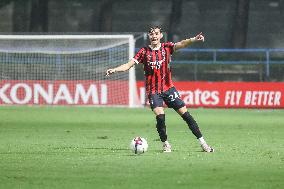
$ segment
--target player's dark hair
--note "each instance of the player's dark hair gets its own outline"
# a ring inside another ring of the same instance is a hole
[[[159,29],[162,34],[162,28],[161,27],[156,25],[157,26],[153,26],[149,27],[148,33],[152,33],[155,29]]]

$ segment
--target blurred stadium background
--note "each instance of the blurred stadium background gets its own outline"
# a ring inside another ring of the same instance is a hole
[[[0,188],[69,188],[142,188],[168,189],[177,188],[209,188],[213,189],[228,188],[284,189],[284,144],[283,140],[284,126],[284,0],[0,0]],[[171,154],[161,154],[161,144],[155,129],[155,118],[149,108],[126,108],[130,103],[130,96],[136,93],[139,98],[131,97],[134,105],[138,98],[142,104],[146,103],[142,67],[138,65],[131,73],[119,73],[107,78],[105,74],[106,69],[126,62],[133,53],[148,43],[146,30],[153,25],[161,25],[164,30],[165,40],[177,42],[203,31],[206,38],[205,43],[195,44],[174,54],[172,62],[174,82],[183,99],[200,126],[208,143],[215,148],[216,153],[201,153],[200,147],[183,122],[174,111],[166,109],[167,129],[173,149]],[[149,145],[149,151],[141,156],[134,156],[128,149],[129,141],[137,135],[147,138]],[[99,35],[128,35],[123,37],[105,40]],[[135,47],[131,47],[133,35],[135,40]],[[36,36],[42,39],[25,40]],[[58,40],[63,36],[69,40]],[[79,36],[80,40],[75,40],[73,36]],[[133,86],[129,82],[138,80]],[[39,35],[47,35],[46,39]]]
[[[283,50],[284,42],[284,18],[283,13],[284,9],[283,0],[163,0],[148,0],[142,1],[118,0],[102,0],[98,1],[86,0],[1,0],[0,5],[1,16],[0,21],[0,32],[5,33],[59,33],[94,34],[98,32],[132,34],[136,35],[136,49],[148,43],[144,35],[149,25],[161,25],[167,34],[166,39],[175,41],[192,36],[201,31],[206,35],[206,43],[197,45],[191,48],[212,49],[204,52],[197,51],[193,52],[182,51],[176,55],[174,61],[179,62],[175,67],[175,80],[194,80],[217,81],[231,80],[238,81],[284,81],[284,68],[283,64],[284,54]],[[217,51],[213,49],[245,49],[252,50],[237,51]],[[143,80],[142,69],[137,69],[137,80]],[[213,67],[211,63],[215,63]]]
[[[182,39],[193,36],[202,31],[206,37],[206,43],[195,44],[189,48],[180,50],[173,57],[174,81],[191,81],[222,82],[226,81],[237,82],[284,82],[284,43],[283,0],[174,0],[136,1],[122,0],[118,1],[110,0],[95,1],[91,0],[64,0],[60,1],[52,0],[1,0],[0,5],[1,14],[0,21],[0,34],[33,34],[85,35],[110,34],[129,34],[134,36],[136,52],[140,47],[148,44],[147,33],[148,26],[159,25],[164,29],[164,40],[177,42]],[[46,80],[52,78],[64,80],[106,80],[102,76],[104,69],[113,65],[106,65],[100,68],[100,73],[94,63],[84,68],[79,64],[70,64],[70,60],[75,58],[61,57],[60,62],[67,61],[66,65],[61,66],[61,73],[55,77],[51,74],[48,78],[45,66],[37,64],[40,57],[31,60],[27,59],[30,63],[21,64],[13,59],[14,54],[8,56],[4,52],[1,65],[1,78],[11,80]],[[137,81],[143,81],[143,69],[139,68],[135,70]],[[138,83],[138,93],[142,96],[143,84]],[[49,74],[57,72],[57,66],[49,69]],[[277,108],[281,107],[284,100],[279,99]],[[282,87],[283,83],[275,85],[276,89]],[[54,56],[55,62],[60,59]],[[258,91],[264,86],[259,85]],[[111,61],[117,61],[113,56]],[[119,60],[118,64],[126,60]],[[14,62],[5,65],[5,62]],[[271,88],[262,90],[273,90]],[[86,55],[91,57],[96,55]],[[255,94],[260,96],[263,94]]]

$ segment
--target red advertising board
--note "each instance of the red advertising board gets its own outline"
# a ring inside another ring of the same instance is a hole
[[[182,81],[174,83],[181,96],[185,103],[189,107],[206,107],[239,108],[284,108],[284,82],[194,82]],[[144,82],[137,82],[138,88],[142,92],[144,89]]]
[[[84,80],[68,81],[62,80],[56,81],[28,80],[24,81],[10,80],[2,80],[0,83],[0,105],[81,105],[104,106],[129,106],[129,92],[128,81],[98,81]],[[189,107],[201,107],[240,108],[284,108],[284,82],[188,82],[175,82],[175,85],[185,103]],[[143,105],[145,102],[145,90],[143,81],[138,81],[137,86],[139,99]]]
[[[0,83],[0,105],[101,105],[129,105],[128,86],[128,81],[102,81],[80,80],[72,81],[58,80],[54,81],[38,80],[27,80],[23,81],[13,80],[2,80]]]

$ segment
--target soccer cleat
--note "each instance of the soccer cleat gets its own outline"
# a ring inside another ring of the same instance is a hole
[[[166,141],[165,143],[164,141],[163,148],[163,152],[171,152],[171,145]]]
[[[204,152],[210,152],[208,153],[213,152],[214,152],[214,149],[210,147],[210,146],[205,143],[201,145],[201,149],[202,148]]]

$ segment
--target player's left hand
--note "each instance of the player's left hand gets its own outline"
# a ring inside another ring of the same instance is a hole
[[[112,74],[116,72],[116,70],[114,69],[108,69],[106,72],[106,76],[110,76]]]
[[[205,39],[201,31],[199,34],[194,37],[195,41],[200,41],[204,42]]]

